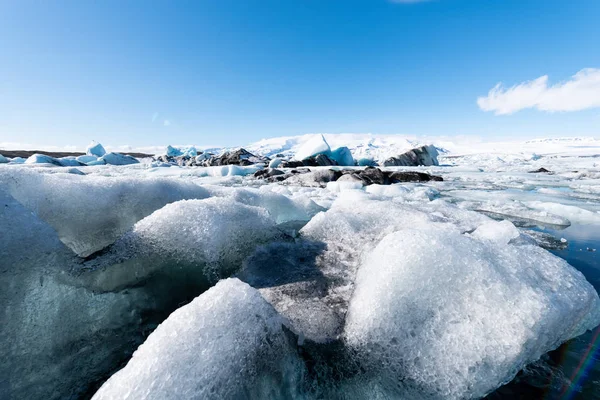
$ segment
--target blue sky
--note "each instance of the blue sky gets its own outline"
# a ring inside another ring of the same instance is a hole
[[[437,0],[409,3],[382,0],[140,1],[46,1],[11,0],[0,3],[0,142],[83,146],[92,139],[111,145],[205,144],[240,145],[267,137],[319,132],[427,135],[473,135],[487,139],[552,136],[600,135],[599,70],[590,70],[572,85],[554,91],[551,86],[570,79],[584,68],[600,68],[600,0]],[[535,88],[525,85],[511,92],[506,89],[548,75],[547,83],[539,81]],[[495,95],[478,103],[499,81],[505,85]]]

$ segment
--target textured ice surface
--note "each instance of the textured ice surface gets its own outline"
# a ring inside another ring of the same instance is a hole
[[[101,249],[113,242],[138,221],[166,204],[183,199],[209,197],[208,191],[195,183],[162,179],[109,178],[96,176],[82,176],[62,174],[46,174],[35,171],[11,170],[0,171],[0,180],[15,198],[55,228],[63,242],[75,252],[84,256]]]
[[[7,163],[9,162],[8,158],[7,158],[1,154],[0,155],[0,163]]]
[[[241,268],[243,260],[253,252],[256,246],[283,237],[282,233],[275,227],[275,223],[264,209],[245,205],[226,198],[212,198],[203,200],[183,200],[167,205],[135,224],[133,229],[97,258],[87,263],[87,267],[96,270],[89,276],[89,286],[101,292],[112,291],[136,285],[158,274],[167,278],[173,275],[188,274],[191,283],[201,287],[231,274]]]
[[[256,290],[235,278],[222,281],[187,305],[174,312],[156,329],[136,352],[125,368],[111,377],[94,396],[94,400],[109,399],[223,399],[246,398],[289,398],[294,396],[303,374],[303,367],[297,355],[294,340],[288,337],[283,328],[284,321]]]
[[[520,369],[563,342],[600,323],[600,305],[597,293],[581,274],[564,261],[535,246],[499,245],[492,241],[472,239],[449,227],[414,225],[385,237],[359,269],[344,332],[346,342],[356,353],[365,370],[363,380],[376,382],[381,395],[399,397],[416,389],[422,398],[451,398],[480,397],[513,378]]]
[[[122,334],[131,341],[140,340],[140,314],[131,308],[131,296],[119,294],[97,295],[73,283],[76,278],[71,273],[76,266],[75,256],[59,240],[53,229],[0,189],[0,290],[0,352],[2,359],[0,366],[0,399],[49,399],[78,398],[89,388],[90,384],[100,379],[113,368],[113,364],[121,362],[130,344],[121,339]],[[153,299],[140,299],[140,304],[152,305]]]
[[[90,156],[101,157],[105,155],[106,151],[103,146],[99,143],[95,141],[93,141],[87,146],[86,151],[86,155]]]

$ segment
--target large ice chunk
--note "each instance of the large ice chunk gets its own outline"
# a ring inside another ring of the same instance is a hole
[[[324,135],[315,135],[308,140],[299,148],[294,156],[295,159],[301,161],[316,155],[326,153],[324,154],[329,154],[331,149],[329,145],[323,136]]]
[[[139,299],[138,307],[132,307],[132,290],[127,294],[95,294],[76,284],[69,284],[77,279],[71,272],[77,266],[74,254],[61,243],[53,229],[3,191],[0,184],[0,321],[0,352],[2,359],[0,366],[0,399],[41,399],[82,398],[93,383],[104,378],[106,373],[125,360],[132,345],[142,339],[142,319],[137,310],[155,303],[155,297]]]
[[[95,141],[93,141],[87,146],[86,151],[86,155],[91,156],[101,157],[105,155],[106,151],[103,146],[99,143]]]
[[[4,173],[0,172],[0,183],[4,184],[11,195],[56,229],[62,241],[75,252],[82,256],[86,256],[112,243],[129,229],[138,221],[167,204],[181,199],[204,198],[209,197],[210,193],[202,187],[193,183],[179,180],[154,178],[146,179],[88,176],[80,176],[68,174],[49,174],[20,169]]]
[[[1,154],[0,155],[0,164],[3,163],[8,163],[9,161],[6,157]]]
[[[163,277],[188,275],[190,283],[202,287],[215,282],[241,268],[243,260],[251,254],[257,246],[282,237],[282,233],[277,229],[273,220],[264,209],[245,205],[226,198],[212,198],[203,200],[184,200],[169,204],[140,221],[125,235],[99,257],[89,262],[87,267],[97,270],[89,276],[89,286],[99,291],[112,291],[136,285],[152,276],[160,273]]]
[[[177,310],[153,332],[134,354],[126,367],[112,376],[94,396],[94,400],[111,399],[178,399],[289,398],[295,396],[304,371],[296,351],[294,341],[289,339],[283,327],[285,322],[279,315],[261,296],[258,291],[236,279],[228,279],[222,281],[187,305]]]
[[[417,392],[421,398],[475,398],[483,396],[514,377],[518,371],[561,343],[600,324],[600,303],[597,293],[581,274],[561,259],[536,246],[499,245],[489,240],[479,241],[439,224],[423,226],[414,225],[385,237],[359,269],[347,317],[344,336],[347,344],[356,354],[365,371],[362,378],[366,382],[375,382],[378,392],[372,396],[401,397]]]

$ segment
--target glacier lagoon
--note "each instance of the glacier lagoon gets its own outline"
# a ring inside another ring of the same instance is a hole
[[[44,165],[0,166],[2,189],[2,353],[7,355],[0,386],[1,397],[56,398],[194,398],[203,397],[390,398],[492,398],[584,396],[598,392],[596,333],[600,320],[598,258],[600,202],[598,159],[565,153],[561,156],[501,156],[494,154],[441,157],[441,166],[390,169],[428,172],[444,177],[444,182],[410,183],[382,186],[338,185],[310,186],[262,182],[251,177],[256,167],[223,168],[165,167],[148,162],[127,166],[80,166],[83,175]],[[552,173],[530,173],[544,166]]]

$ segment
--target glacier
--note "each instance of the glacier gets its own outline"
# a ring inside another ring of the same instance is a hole
[[[518,151],[506,144],[464,144],[392,136],[356,135],[310,135],[266,140],[244,147],[288,177],[280,182],[254,177],[267,163],[197,167],[170,164],[147,159],[125,165],[100,161],[111,153],[62,158],[35,156],[30,163],[17,164],[14,157],[0,167],[0,350],[5,358],[0,370],[0,398],[309,398],[480,398],[549,367],[548,353],[577,343],[583,356],[592,330],[600,324],[599,280],[594,265],[596,244],[581,238],[600,229],[600,170],[595,139],[541,141],[523,144]],[[371,160],[381,161],[433,142],[440,165],[380,167],[387,173],[420,173],[444,177],[440,180],[363,185],[350,177]],[[302,146],[309,156],[325,151],[339,166],[286,168],[284,161],[293,160]],[[559,384],[569,385],[566,368]],[[570,252],[569,262],[554,255]]]

